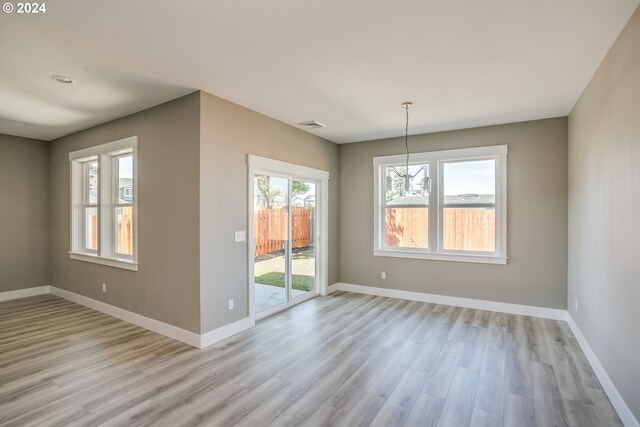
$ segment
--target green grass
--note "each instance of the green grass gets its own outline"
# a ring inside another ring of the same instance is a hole
[[[255,282],[261,284],[279,287],[284,287],[284,273],[280,272],[268,272],[255,277]],[[294,290],[309,291],[314,290],[315,284],[315,280],[313,276],[297,275],[294,274],[292,278],[293,280],[292,286]]]

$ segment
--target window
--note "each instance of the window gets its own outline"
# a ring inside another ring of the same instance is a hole
[[[70,257],[74,259],[108,265],[133,270],[137,270],[136,172],[137,136],[69,153],[71,169],[71,246]]]
[[[395,248],[416,248],[429,249],[428,230],[429,193],[423,190],[423,184],[429,176],[429,164],[423,163],[409,166],[409,173],[415,177],[409,180],[408,187],[406,187],[407,182],[392,172],[394,168],[404,173],[405,166],[396,165],[382,166],[385,179],[384,216],[385,246]]]
[[[374,242],[374,255],[400,257],[506,264],[506,165],[507,145],[411,154],[408,175],[406,169],[406,155],[377,157],[373,158],[375,183]]]

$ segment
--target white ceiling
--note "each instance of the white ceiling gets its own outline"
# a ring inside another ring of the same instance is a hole
[[[46,15],[0,15],[0,132],[49,140],[162,103],[199,88],[297,127],[298,122],[318,120],[328,127],[310,132],[339,143],[381,138],[404,134],[402,101],[413,101],[410,130],[413,134],[567,115],[640,0],[336,0],[316,1],[286,0],[263,1],[217,0],[168,1],[150,0],[67,0],[47,2]],[[53,74],[66,75],[78,81],[73,85],[63,85],[48,78]]]

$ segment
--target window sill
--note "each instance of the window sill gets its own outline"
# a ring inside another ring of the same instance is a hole
[[[489,264],[507,264],[507,258],[503,257],[493,256],[464,254],[436,254],[413,251],[395,250],[374,250],[374,256],[391,257],[434,260],[460,262],[482,263]]]
[[[70,259],[94,263],[107,266],[129,270],[134,271],[138,271],[138,263],[127,260],[122,259],[101,257],[100,256],[80,253],[69,252]]]

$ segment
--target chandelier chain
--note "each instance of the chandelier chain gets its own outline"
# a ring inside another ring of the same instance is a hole
[[[405,128],[405,138],[406,158],[406,174],[409,175],[409,159],[408,138],[408,134],[409,114],[409,105],[405,106],[406,117]]]

